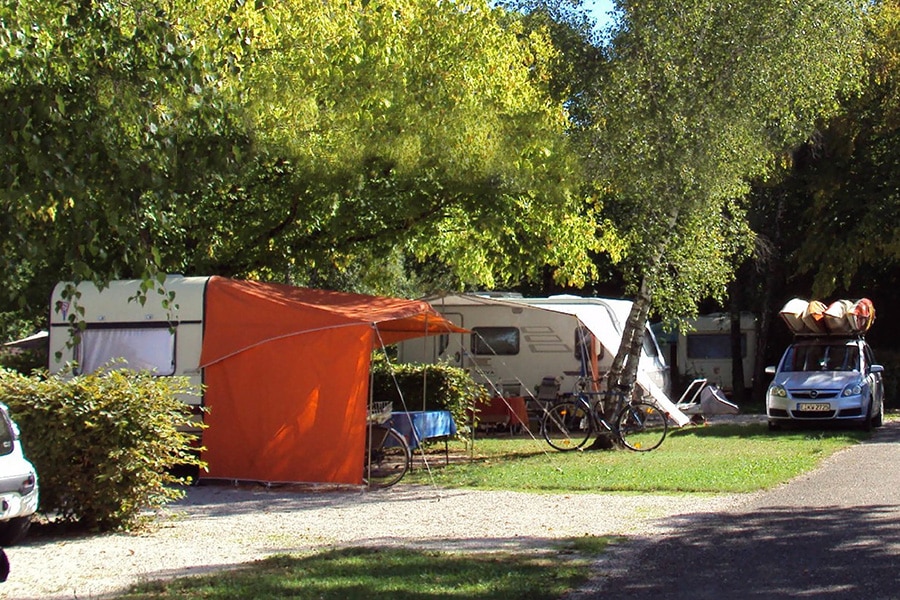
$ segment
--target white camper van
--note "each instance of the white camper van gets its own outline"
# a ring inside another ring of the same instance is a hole
[[[678,374],[686,380],[703,378],[730,394],[734,388],[732,377],[731,322],[729,313],[709,313],[688,321],[688,329],[685,333],[671,334],[661,333],[672,341],[668,344],[660,343],[665,355],[671,356],[670,344],[675,343],[674,361]],[[757,345],[756,317],[752,313],[744,312],[740,316],[741,346],[741,359],[743,363],[744,380],[743,384],[745,389],[751,389]],[[654,325],[654,329],[659,334],[658,325]]]
[[[478,382],[487,385],[494,393],[528,398],[537,396],[542,383],[555,379],[562,393],[573,391],[578,377],[590,373],[592,362],[601,375],[608,371],[618,350],[622,334],[632,303],[626,300],[559,296],[544,298],[501,297],[477,294],[463,294],[426,299],[446,319],[472,332],[407,341],[399,345],[400,362],[447,363],[468,370]],[[671,409],[669,372],[653,334],[648,327],[645,333],[643,350],[637,382],[644,392]]]
[[[208,277],[188,277],[173,275],[165,279],[165,291],[175,293],[175,306],[168,310],[162,307],[162,298],[154,291],[150,291],[143,306],[136,298],[141,284],[140,280],[112,281],[102,292],[89,281],[76,286],[80,296],[74,300],[62,297],[67,284],[63,282],[55,286],[51,300],[49,339],[49,369],[51,373],[59,372],[70,362],[77,361],[79,372],[89,373],[117,358],[124,358],[130,368],[153,370],[160,375],[188,376],[193,387],[199,389],[201,382],[199,363],[202,342],[204,293]],[[77,344],[73,343],[69,316],[78,310],[78,320],[83,320],[85,327]],[[198,396],[184,399],[191,405],[199,405],[203,399]]]

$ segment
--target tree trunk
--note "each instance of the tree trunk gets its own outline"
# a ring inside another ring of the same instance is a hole
[[[643,344],[643,337],[652,298],[649,292],[649,285],[645,276],[642,280],[639,292],[632,305],[628,319],[625,323],[621,342],[609,374],[608,389],[630,394],[634,387]],[[615,402],[608,402],[613,410],[615,406]],[[610,407],[605,407],[608,411]]]
[[[668,239],[664,237],[656,242],[655,254],[648,259],[641,279],[637,296],[634,300],[629,317],[625,325],[620,346],[609,373],[609,388],[630,394],[634,387],[643,343],[644,332],[652,303],[653,281],[660,266],[668,244]],[[668,217],[670,229],[674,229],[679,215],[678,206],[673,206]]]
[[[754,359],[753,388],[752,398],[756,402],[764,402],[768,381],[765,373],[766,351],[769,336],[771,316],[774,311],[773,301],[774,291],[783,278],[780,245],[776,245],[780,239],[781,224],[784,211],[784,195],[779,193],[771,238],[777,249],[762,266],[764,274],[762,296],[760,304],[760,313],[757,328],[757,347]]]
[[[740,282],[743,278],[738,276],[730,287],[730,344],[731,356],[732,400],[739,406],[746,402],[746,390],[744,384],[744,357],[745,347],[742,342],[743,336],[741,325],[741,309],[743,302],[742,288]]]
[[[626,397],[630,397],[634,389],[643,343],[643,337],[652,298],[649,292],[649,285],[644,277],[639,292],[633,303],[628,319],[624,327],[621,343],[609,373],[607,383],[607,390],[621,393]],[[602,407],[604,416],[607,420],[612,419],[616,411],[618,396],[614,397],[610,393],[603,401]],[[604,449],[613,449],[614,445],[608,433],[602,432],[588,448],[589,450]]]
[[[608,374],[607,389],[621,393],[628,397],[632,394],[636,380],[643,343],[644,332],[652,301],[653,281],[662,261],[668,244],[668,239],[664,237],[656,242],[655,253],[646,263],[637,295],[633,302],[631,311],[623,329],[621,343]],[[607,434],[601,434],[588,449],[604,449],[614,447]],[[617,404],[610,394],[604,400],[603,406],[604,416],[608,419],[612,417]],[[679,214],[678,206],[673,206],[669,216],[669,228],[674,230]]]

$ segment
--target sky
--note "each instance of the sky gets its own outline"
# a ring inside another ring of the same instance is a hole
[[[584,0],[584,6],[589,9],[590,9],[591,13],[597,20],[598,27],[604,27],[609,22],[610,18],[608,14],[613,9],[612,0]]]

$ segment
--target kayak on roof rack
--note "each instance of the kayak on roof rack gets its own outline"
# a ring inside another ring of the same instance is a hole
[[[872,301],[867,298],[856,300],[837,300],[827,305],[817,300],[808,301],[800,298],[793,298],[786,303],[779,313],[793,334],[833,334],[842,335],[866,333],[872,326],[875,316],[875,310]]]

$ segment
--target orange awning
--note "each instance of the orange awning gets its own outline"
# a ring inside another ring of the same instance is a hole
[[[211,277],[205,291],[204,332],[200,363],[204,370],[204,403],[209,412],[203,417],[208,427],[203,433],[204,457],[209,470],[200,477],[273,482],[361,483],[362,476],[371,351],[381,345],[432,334],[463,331],[439,315],[427,302],[354,294]]]

